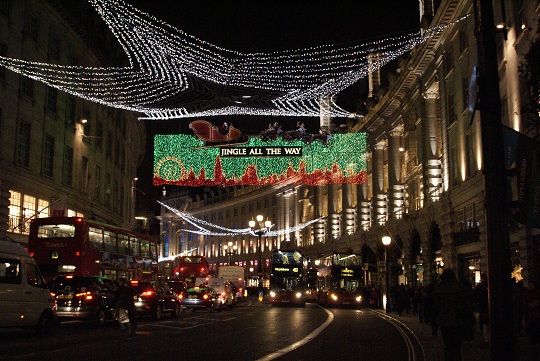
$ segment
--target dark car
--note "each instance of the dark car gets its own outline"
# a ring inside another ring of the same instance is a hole
[[[186,282],[182,281],[166,281],[167,284],[171,290],[173,292],[178,295],[179,295],[187,289],[187,287]]]
[[[102,325],[109,319],[114,319],[114,285],[111,280],[103,277],[95,276],[83,276],[64,275],[55,277],[50,283],[49,286],[51,292],[55,297],[57,304],[57,315],[59,321],[67,319],[86,319],[95,321],[97,324]]]
[[[217,291],[212,288],[202,287],[194,287],[187,289],[181,296],[181,303],[183,310],[188,309],[192,309],[192,311],[196,311],[198,309],[205,309],[211,312],[215,310],[219,312],[222,310],[222,304],[223,302],[220,295]]]
[[[158,282],[140,281],[132,280],[131,283],[135,295],[135,305],[136,311],[139,316],[145,315],[150,315],[157,319],[161,319],[163,313],[169,313],[174,317],[178,317],[180,312],[180,301],[178,297],[170,288],[166,283]]]

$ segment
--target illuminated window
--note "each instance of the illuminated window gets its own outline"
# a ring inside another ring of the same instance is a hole
[[[37,214],[38,218],[44,218],[49,217],[50,212],[50,208],[49,205],[50,205],[49,201],[41,199],[38,199],[38,203]]]

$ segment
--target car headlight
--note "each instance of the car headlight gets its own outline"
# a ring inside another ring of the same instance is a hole
[[[270,291],[270,293],[269,293],[272,298],[276,296],[276,295],[275,291]]]
[[[331,294],[331,298],[335,301],[337,301],[338,298],[336,294]]]
[[[301,298],[302,297],[302,293],[301,292],[297,292],[296,295],[297,298]]]
[[[356,302],[361,302],[362,298],[361,296],[357,296],[356,298]]]

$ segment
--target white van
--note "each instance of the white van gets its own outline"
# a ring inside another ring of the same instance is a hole
[[[38,267],[33,259],[21,245],[15,242],[0,239],[0,328],[34,328],[37,333],[44,333],[50,330],[56,322],[56,307],[54,298],[51,294]]]

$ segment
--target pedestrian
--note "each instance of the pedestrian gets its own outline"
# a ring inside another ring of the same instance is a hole
[[[130,284],[126,278],[119,278],[119,286],[115,294],[115,304],[118,310],[118,320],[120,324],[120,328],[125,331],[134,333],[137,327],[136,318],[136,313],[134,301],[134,294]]]
[[[528,337],[531,345],[536,347],[540,346],[540,291],[536,287],[535,283],[529,280],[529,287],[524,291],[523,298],[523,303],[524,319],[525,330]]]
[[[434,306],[434,296],[435,284],[431,282],[426,288],[423,299],[425,319],[425,322],[431,325],[432,332],[432,336],[436,337],[438,336],[438,332],[437,315]]]
[[[475,288],[475,298],[476,308],[479,314],[479,327],[482,333],[482,339],[484,344],[488,344],[490,340],[489,319],[489,313],[488,290],[488,281],[487,274],[481,274],[481,281]]]
[[[470,319],[474,317],[472,309],[473,307],[467,300],[466,292],[461,284],[457,282],[456,276],[453,270],[449,269],[445,269],[441,275],[440,280],[434,291],[434,308],[437,313],[437,322],[440,328],[443,337],[445,361],[461,361],[461,346],[466,325],[466,319]]]

